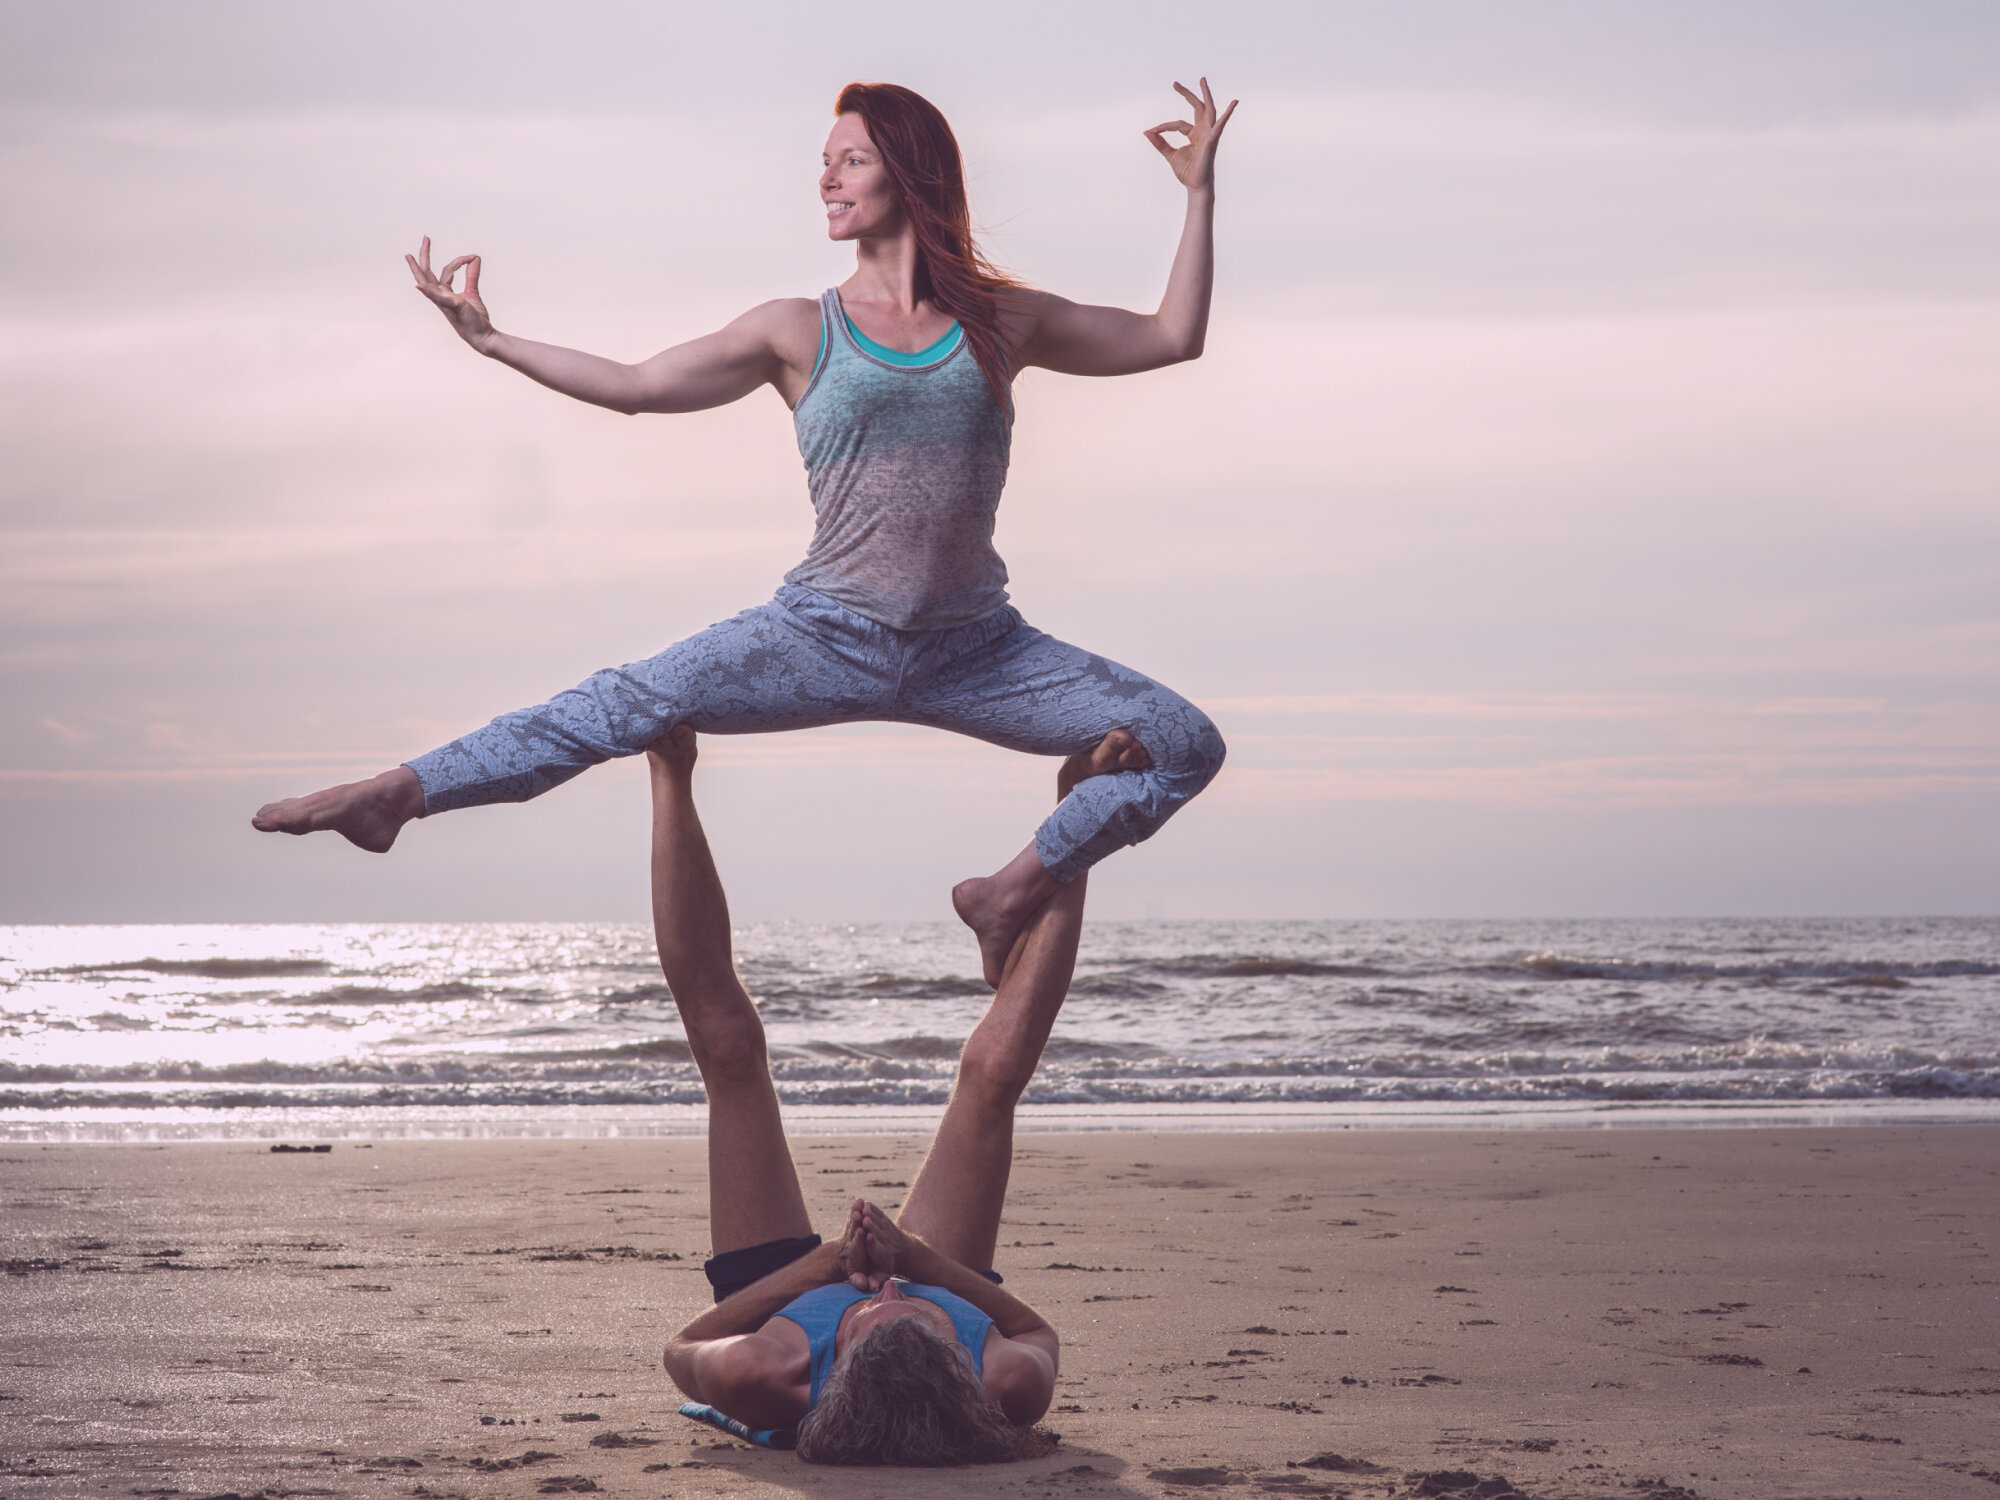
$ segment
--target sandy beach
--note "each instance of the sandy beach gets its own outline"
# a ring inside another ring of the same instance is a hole
[[[1963,1128],[1041,1135],[1022,1138],[1000,1269],[1065,1335],[1053,1458],[952,1474],[824,1470],[722,1439],[683,1420],[656,1357],[665,1335],[704,1301],[705,1193],[699,1140],[348,1143],[318,1154],[274,1153],[263,1143],[2,1148],[5,1372],[0,1375],[0,1495],[293,1496],[1070,1494],[1110,1497],[1181,1493],[1577,1497],[1950,1497],[2000,1493],[2000,1131]],[[803,1139],[797,1153],[814,1211],[826,1217],[855,1192],[897,1201],[921,1137]]]

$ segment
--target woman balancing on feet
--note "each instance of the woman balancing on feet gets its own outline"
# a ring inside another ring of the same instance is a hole
[[[773,598],[645,660],[609,670],[377,777],[264,806],[252,822],[264,832],[338,831],[364,849],[386,852],[407,820],[444,810],[534,797],[606,759],[635,754],[677,723],[716,735],[776,731],[867,719],[934,725],[1032,754],[1073,755],[1121,727],[1146,751],[1140,767],[1080,785],[1001,871],[957,886],[953,904],[979,938],[987,981],[994,984],[1023,922],[1050,896],[1114,850],[1146,839],[1217,774],[1225,748],[1213,723],[1190,703],[1147,677],[1032,629],[1010,605],[991,534],[1010,453],[1013,377],[1028,366],[1095,377],[1136,373],[1196,358],[1203,348],[1212,285],[1213,156],[1234,104],[1219,113],[1204,79],[1199,95],[1177,84],[1193,115],[1146,131],[1187,191],[1187,218],[1163,300],[1152,315],[1077,304],[997,275],[974,244],[957,144],[940,112],[897,85],[851,85],[840,94],[819,182],[831,239],[856,244],[855,274],[819,298],[770,301],[716,332],[630,365],[498,332],[479,295],[479,257],[461,256],[433,274],[428,239],[409,262],[418,286],[473,348],[568,396],[627,413],[679,413],[724,405],[769,384],[792,410],[817,518],[810,549]]]
[[[705,1266],[717,1303],[674,1336],[663,1356],[667,1371],[684,1393],[753,1429],[796,1429],[800,1457],[823,1463],[934,1465],[999,1461],[1039,1451],[1028,1427],[1048,1409],[1057,1370],[1058,1335],[1038,1313],[1004,1290],[991,1270],[1011,1163],[1014,1110],[1034,1071],[1066,994],[1076,957],[1086,882],[1079,874],[1031,917],[1007,960],[991,1008],[965,1044],[949,1105],[896,1220],[864,1201],[855,1202],[838,1242],[824,1245],[813,1232],[783,1128],[758,1013],[733,969],[726,902],[691,795],[697,736],[681,725],[651,747],[654,919],[661,963],[707,1092],[711,1257]],[[1067,761],[1057,782],[1060,797],[1080,779],[1119,774],[1137,749],[1130,737],[1116,731],[1092,751]]]

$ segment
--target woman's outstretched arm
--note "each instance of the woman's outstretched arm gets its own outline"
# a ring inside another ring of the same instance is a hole
[[[627,414],[692,412],[729,404],[770,383],[791,405],[806,385],[817,350],[818,310],[809,299],[783,299],[756,307],[718,331],[670,348],[634,365],[575,350],[521,338],[495,329],[479,291],[480,256],[459,256],[435,273],[430,266],[430,241],[426,236],[416,256],[405,256],[419,291],[440,308],[461,338],[476,350],[567,396]],[[461,267],[465,273],[462,291],[452,284]]]
[[[1155,313],[1142,314],[1116,308],[1078,304],[1048,293],[1021,293],[1008,299],[1008,310],[1018,329],[1016,344],[1019,363],[1076,375],[1105,376],[1131,374],[1196,358],[1203,352],[1213,283],[1214,160],[1218,141],[1237,103],[1218,110],[1206,79],[1201,79],[1199,95],[1178,83],[1173,86],[1188,101],[1194,119],[1167,121],[1144,132],[1187,190],[1187,216],[1165,293]],[[1187,137],[1178,147],[1164,139],[1168,131]]]

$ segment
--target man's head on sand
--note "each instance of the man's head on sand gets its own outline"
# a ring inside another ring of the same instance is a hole
[[[798,1427],[797,1453],[806,1462],[834,1465],[884,1465],[934,1467],[1000,1462],[1041,1455],[1047,1444],[1037,1434],[1009,1423],[971,1368],[954,1338],[938,1331],[922,1313],[903,1311],[881,1316],[838,1357],[816,1404]],[[929,1307],[897,1293],[895,1298],[905,1308]]]

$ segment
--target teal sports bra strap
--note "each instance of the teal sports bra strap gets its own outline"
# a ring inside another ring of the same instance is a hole
[[[963,335],[962,325],[956,321],[930,346],[914,353],[892,349],[875,341],[860,330],[839,306],[837,293],[829,293],[822,300],[819,340],[813,370],[814,380],[826,363],[829,347],[829,319],[832,307],[838,307],[847,331],[859,348],[883,362],[900,367],[918,367],[937,362]]]
[[[842,315],[848,331],[860,348],[872,356],[888,364],[904,367],[919,367],[933,363],[947,352],[962,333],[962,326],[955,320],[942,336],[931,345],[920,351],[912,352],[897,350],[881,344],[863,333],[846,314],[843,306]]]

